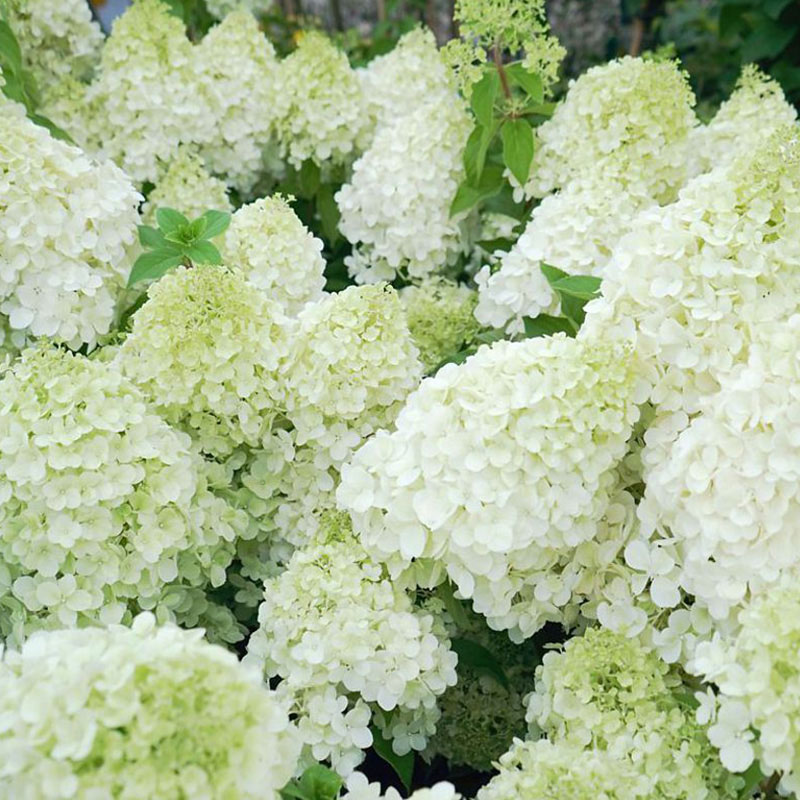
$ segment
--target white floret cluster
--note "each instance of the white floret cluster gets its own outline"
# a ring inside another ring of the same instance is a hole
[[[112,365],[44,345],[25,351],[0,381],[0,475],[0,634],[13,644],[38,628],[128,621],[133,607],[155,608],[169,586],[174,586],[173,608],[181,604],[181,587],[221,586],[238,537],[245,531],[246,519],[211,492],[209,469],[192,448],[189,437],[170,427],[146,404],[144,396]]]
[[[424,749],[438,717],[436,698],[456,682],[456,656],[450,649],[447,632],[435,616],[415,606],[402,585],[391,581],[384,567],[369,558],[353,534],[347,514],[336,512],[324,516],[316,540],[294,554],[283,574],[265,583],[264,600],[259,609],[259,629],[250,640],[248,658],[263,664],[268,676],[282,677],[278,692],[290,699],[300,735],[316,760],[328,759],[341,774],[348,774],[359,764],[373,740],[370,723],[376,724],[398,754]]]
[[[399,415],[393,432],[382,431],[366,443],[343,469],[337,501],[351,511],[356,529],[369,552],[398,572],[409,570],[416,559],[434,559],[494,628],[507,629],[516,640],[530,636],[548,620],[564,620],[562,607],[570,604],[574,581],[560,579],[558,572],[576,557],[579,547],[595,538],[616,487],[615,465],[625,455],[626,443],[637,419],[642,387],[637,379],[628,346],[581,342],[560,335],[517,343],[503,342],[481,349],[463,365],[447,365],[411,395]]]
[[[323,243],[305,227],[289,204],[289,198],[274,195],[240,207],[233,216],[223,242],[222,252],[226,265],[242,271],[250,283],[268,295],[271,300],[280,304],[286,314],[292,318],[307,304],[321,300],[323,295],[325,262],[322,255]]]
[[[384,792],[379,782],[370,782],[364,774],[359,772],[354,772],[347,778],[345,790],[341,796],[341,800],[401,800],[402,796],[394,787],[390,787]],[[462,796],[456,791],[454,786],[448,782],[440,782],[429,788],[424,788],[416,790],[409,796],[408,800],[462,800]]]
[[[50,82],[68,76],[79,79],[90,77],[99,60],[104,38],[101,28],[93,19],[88,4],[82,0],[9,0],[5,5],[8,23],[14,32],[24,56],[25,64],[33,73],[40,89]]]
[[[614,247],[641,210],[672,201],[688,176],[689,136],[695,125],[694,98],[685,75],[675,64],[625,57],[606,65],[592,68],[574,82],[552,117],[535,131],[537,147],[530,181],[516,194],[542,198],[522,235],[494,272],[486,266],[476,278],[481,291],[476,315],[483,324],[501,328],[523,317],[555,312],[559,302],[539,267],[546,263],[570,273],[603,276]]]
[[[222,20],[230,13],[238,9],[243,7],[247,9],[254,15],[258,16],[269,12],[273,9],[275,4],[274,0],[206,0],[206,5],[210,13],[216,18]]]
[[[426,66],[439,58],[432,34],[414,32],[407,35],[395,53],[386,56],[387,61],[372,67],[364,81],[365,85],[381,88],[389,78],[389,70],[399,67],[409,76],[394,91],[404,91],[405,81],[412,82],[421,68],[425,70],[427,82],[416,87],[415,104],[392,103],[392,115],[387,115],[385,108],[376,108],[377,128],[369,148],[354,165],[352,177],[335,196],[341,214],[340,231],[356,247],[346,261],[350,275],[360,284],[392,279],[400,274],[417,280],[438,272],[455,259],[463,245],[460,218],[451,216],[450,207],[463,174],[462,155],[472,123],[464,104],[455,91],[440,62],[434,70]],[[392,102],[393,93],[380,92],[387,104]]]
[[[203,630],[185,631],[169,624],[158,627],[152,614],[140,614],[129,627],[38,632],[18,651],[0,652],[0,752],[2,756],[2,799],[59,800],[70,797],[181,800],[190,797],[278,800],[281,787],[291,778],[299,753],[299,741],[282,702],[263,685],[257,671],[243,667],[232,653],[203,641]]]
[[[281,62],[279,79],[285,98],[285,105],[277,122],[277,133],[283,155],[292,166],[298,169],[309,159],[318,165],[342,166],[350,164],[366,145],[373,127],[362,87],[358,75],[350,66],[346,55],[324,34],[312,31],[303,34],[295,51]]]
[[[115,320],[118,300],[127,280],[136,243],[137,207],[141,197],[123,172],[110,162],[95,163],[77,148],[52,137],[48,131],[27,119],[22,106],[2,98],[0,127],[0,192],[2,196],[2,214],[0,218],[0,314],[6,316],[11,329],[60,341],[76,349],[83,345],[94,346],[101,335],[108,333]]]

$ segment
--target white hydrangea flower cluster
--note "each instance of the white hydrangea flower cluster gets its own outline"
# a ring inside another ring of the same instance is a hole
[[[279,81],[279,63],[273,46],[260,29],[255,17],[243,7],[229,14],[202,39],[195,49],[196,69],[205,113],[213,120],[202,128],[197,140],[202,146],[202,155],[210,171],[225,178],[226,182],[245,196],[249,195],[265,166],[266,150],[273,145],[273,129],[278,118],[284,115],[290,97]]]
[[[330,759],[335,769],[346,775],[359,764],[373,739],[369,724],[377,724],[398,754],[424,748],[439,716],[435,699],[456,682],[456,655],[452,652],[445,628],[434,616],[415,606],[403,586],[390,580],[383,566],[370,560],[354,536],[346,513],[332,512],[323,519],[315,542],[295,552],[284,573],[265,583],[264,600],[259,610],[259,629],[249,640],[248,659],[263,664],[268,676],[281,676],[280,693],[292,699],[300,735],[316,760]]]
[[[363,69],[358,71],[369,111],[376,125],[393,124],[414,111],[421,102],[427,102],[429,95],[440,96],[443,88],[451,82],[451,77],[445,64],[440,56],[434,35],[429,29],[420,27],[404,34],[390,52],[374,59]]]
[[[785,321],[796,312],[796,299],[800,294],[800,278],[794,266],[800,257],[800,241],[794,234],[800,224],[800,137],[795,126],[785,126],[768,138],[759,148],[712,172],[696,177],[681,191],[679,200],[671,205],[642,212],[629,233],[621,239],[606,269],[602,297],[587,305],[587,318],[581,335],[599,337],[635,331],[640,362],[654,365],[663,374],[652,398],[663,412],[678,411],[695,412],[702,397],[718,391],[719,381],[748,359],[750,344],[763,323]]]
[[[323,243],[305,227],[289,204],[290,199],[276,195],[260,199],[237,210],[224,237],[222,252],[225,263],[231,267],[241,270],[249,282],[269,296],[271,300],[280,304],[287,316],[294,317],[305,305],[323,298],[325,262],[322,255]]]
[[[241,272],[217,266],[196,266],[190,269],[182,266],[164,276],[150,288],[148,301],[134,314],[131,332],[119,350],[118,367],[139,387],[167,421],[190,432],[205,453],[228,455],[237,445],[261,446],[282,406],[284,387],[279,372],[289,351],[289,330],[279,305],[252,286]]]
[[[3,100],[0,127],[0,190],[3,198],[3,212],[0,219],[0,312],[8,317],[11,329],[48,337],[76,348],[95,345],[99,336],[108,333],[115,318],[117,302],[131,268],[140,197],[122,171],[109,162],[96,164],[78,149],[52,137],[48,131],[27,119],[23,106]]]
[[[190,219],[195,219],[209,209],[229,212],[233,211],[225,183],[209,174],[202,160],[192,147],[182,146],[164,174],[149,194],[147,201],[142,208],[143,221],[152,226],[155,222],[155,213],[158,208],[166,207],[176,209]]]
[[[322,168],[351,163],[368,142],[373,127],[359,77],[349,64],[346,54],[322,33],[311,31],[303,34],[296,49],[280,65],[279,82],[286,101],[276,122],[276,129],[283,153],[290,164],[299,169],[305,160],[311,160]]]
[[[48,83],[67,76],[77,79],[89,78],[99,60],[104,38],[101,28],[93,19],[88,4],[82,0],[9,0],[4,6],[8,16],[7,20],[18,41],[25,60],[25,66],[31,70],[41,88]]]
[[[337,500],[351,512],[356,530],[372,556],[390,565],[394,573],[409,569],[416,559],[434,559],[457,585],[461,597],[472,599],[475,611],[485,615],[494,629],[507,629],[514,641],[529,637],[548,620],[562,621],[577,581],[568,579],[581,545],[594,540],[617,485],[615,466],[625,453],[645,387],[639,384],[628,346],[573,340],[562,335],[483,347],[462,365],[447,364],[411,395],[397,419],[395,432],[380,431],[344,466]]]
[[[697,715],[710,722],[709,739],[719,748],[722,762],[732,771],[744,772],[756,758],[765,774],[782,773],[780,788],[784,795],[800,791],[800,675],[796,653],[800,644],[800,595],[798,591],[796,573],[788,574],[781,587],[759,596],[743,608],[739,615],[739,632],[731,636],[716,634],[712,640],[699,645],[690,669],[718,687],[718,703],[710,696],[711,704],[704,698]]]
[[[347,776],[345,791],[341,796],[341,800],[402,800],[400,793],[391,786],[384,792],[379,782],[370,782],[364,774],[356,771]],[[462,800],[462,796],[456,791],[454,786],[448,782],[440,782],[430,787],[416,790],[409,796],[408,800]]]
[[[450,206],[463,176],[462,153],[472,126],[471,119],[443,67],[428,73],[428,84],[421,94],[413,95],[414,105],[399,117],[396,109],[380,124],[381,115],[387,116],[385,111],[378,111],[379,123],[370,147],[354,165],[352,177],[335,196],[341,215],[339,230],[354,246],[354,253],[345,259],[350,275],[360,284],[392,279],[399,274],[415,279],[425,278],[453,261],[461,250],[463,233],[459,219],[450,216]],[[434,37],[417,32],[396,59],[404,67],[406,59],[426,64],[438,58]],[[372,79],[378,89],[388,80],[393,60],[378,65]],[[395,82],[395,89],[403,88]]]
[[[0,797],[33,800],[61,800],[66,797],[183,800],[188,797],[278,800],[281,787],[291,778],[299,753],[299,743],[284,706],[262,683],[258,672],[242,666],[233,654],[202,640],[203,630],[185,631],[171,625],[156,627],[153,615],[141,614],[130,627],[39,632],[18,651],[0,652],[0,751],[3,755],[3,777]]]
[[[687,798],[737,798],[742,782],[728,773],[719,761],[703,727],[695,719],[691,703],[686,701],[687,690],[657,655],[644,649],[638,642],[607,630],[590,629],[582,636],[569,639],[561,652],[549,651],[538,668],[536,690],[528,697],[528,715],[532,739],[544,732],[553,743],[570,745],[583,752],[602,751],[621,761],[628,760],[649,782],[647,796],[680,800]]]
[[[795,121],[797,117],[797,110],[787,102],[782,89],[778,83],[765,74],[756,66],[751,64],[744,67],[732,95],[721,106],[711,121],[706,125],[697,127],[690,132],[689,153],[691,161],[690,174],[699,174],[728,163],[755,149],[776,130]]]
[[[91,132],[85,138],[89,147],[103,156],[111,158],[137,182],[157,182],[160,175],[159,162],[169,163],[176,157],[180,143],[198,141],[201,129],[214,124],[207,117],[197,96],[193,47],[186,34],[182,21],[172,13],[162,0],[137,0],[115,23],[102,52],[96,80],[89,87],[86,100],[97,109],[96,113],[87,112],[85,123]]]
[[[203,461],[192,451],[190,439],[154,414],[139,391],[112,365],[45,346],[25,351],[0,381],[0,535],[0,633],[14,643],[39,627],[70,626],[96,621],[106,624],[126,620],[134,607],[155,608],[167,586],[176,585],[174,603],[180,604],[181,588],[223,584],[237,536],[243,534],[247,519],[209,491],[210,474]]]
[[[267,13],[273,9],[275,4],[273,0],[206,0],[206,5],[209,12],[217,19],[224,20],[227,15],[241,8],[245,8],[254,15],[258,16]]]
[[[521,317],[557,312],[559,301],[539,268],[544,262],[570,273],[603,276],[615,245],[641,211],[660,202],[671,202],[688,176],[688,136],[697,122],[692,107],[695,102],[685,76],[675,64],[626,57],[591,69],[572,83],[564,101],[558,106],[552,118],[536,129],[537,149],[531,179],[518,196],[544,197],[515,246],[501,260],[497,272],[486,267],[475,277],[481,291],[476,316],[484,324],[500,328],[511,322],[513,331],[519,326]]]

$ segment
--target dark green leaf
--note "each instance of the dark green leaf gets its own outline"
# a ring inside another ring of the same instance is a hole
[[[153,249],[167,247],[167,242],[160,230],[146,225],[138,225],[139,240],[142,246],[152,250]]]
[[[505,120],[501,130],[501,134],[503,145],[503,161],[520,184],[524,185],[529,178],[534,154],[534,142],[533,131],[529,123],[525,119]]]
[[[479,123],[486,128],[491,126],[494,115],[494,104],[500,88],[500,80],[497,70],[493,68],[486,71],[483,77],[473,87],[471,98],[471,107]]]
[[[472,185],[478,185],[486,163],[487,152],[498,130],[499,123],[494,120],[488,128],[478,124],[470,135],[465,148],[463,158],[468,183]]]
[[[450,615],[457,626],[462,629],[466,629],[469,625],[469,619],[463,605],[461,600],[455,598],[453,585],[448,580],[437,587],[437,595],[443,602],[447,611]]]
[[[745,39],[741,47],[741,57],[744,62],[753,62],[776,57],[785,49],[798,32],[798,25],[784,25],[765,18]]]
[[[492,253],[499,251],[505,252],[509,251],[515,242],[515,240],[506,238],[494,238],[496,239],[478,241],[477,245],[487,252]]]
[[[185,227],[190,224],[189,220],[182,214],[174,209],[166,207],[156,209],[156,220],[159,227],[165,235],[172,234]]]
[[[527,70],[522,63],[517,62],[507,66],[506,71],[512,81],[522,88],[526,93],[533,104],[542,104],[544,101],[544,92],[542,80],[538,73]]]
[[[764,12],[769,16],[776,20],[777,20],[784,8],[785,8],[793,2],[793,0],[762,0],[762,7]]]
[[[309,199],[315,196],[320,186],[321,178],[320,170],[317,164],[310,160],[306,160],[302,165],[298,175],[299,185],[299,189],[298,194],[305,199]]]
[[[74,145],[75,143],[71,136],[45,116],[35,113],[29,114],[29,118],[36,124],[47,129],[54,138],[61,140]]]
[[[571,337],[575,337],[576,331],[574,324],[568,319],[564,317],[557,317],[545,314],[541,314],[534,318],[528,317],[523,318],[524,329],[526,338],[534,338],[544,336],[549,336],[555,333],[563,332],[567,334]]]
[[[230,224],[231,220],[231,214],[227,212],[223,212],[214,210],[209,210],[204,213],[202,217],[206,222],[206,227],[203,236],[207,239],[212,239],[220,235],[226,231]]]
[[[509,689],[510,685],[507,677],[501,665],[490,651],[478,643],[464,638],[456,638],[451,640],[451,646],[454,652],[458,655],[460,664],[470,667],[479,673],[490,676],[504,688]]]
[[[168,271],[182,263],[183,257],[165,249],[159,249],[141,255],[134,264],[128,280],[129,287],[141,281],[148,280],[154,280],[162,276]]]
[[[218,265],[223,261],[220,252],[210,241],[200,240],[195,242],[185,250],[185,255],[197,264],[203,264]]]
[[[340,219],[340,211],[335,201],[333,187],[331,184],[326,183],[321,186],[317,196],[317,207],[324,235],[332,245],[336,244],[340,238],[338,227]]]
[[[3,67],[4,73],[10,70],[16,73],[22,72],[22,54],[16,37],[13,31],[5,21],[0,20],[0,62]]]
[[[415,759],[413,750],[401,757],[395,753],[389,740],[385,739],[381,731],[374,725],[370,729],[373,735],[373,748],[377,755],[381,757],[385,762],[391,766],[402,782],[407,791],[410,791],[413,778],[414,766]]]
[[[745,783],[744,787],[739,796],[741,800],[750,800],[753,796],[756,790],[765,777],[761,771],[758,759],[741,775]]]
[[[498,193],[505,183],[502,168],[489,166],[484,169],[478,186],[473,186],[465,182],[461,184],[452,203],[450,211],[451,216],[470,210],[478,203]]]

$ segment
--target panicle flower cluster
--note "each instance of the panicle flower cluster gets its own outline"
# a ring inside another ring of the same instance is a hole
[[[0,750],[3,766],[2,799],[57,800],[70,797],[181,800],[188,798],[235,798],[239,800],[278,800],[281,787],[291,778],[299,753],[299,743],[284,706],[261,682],[258,672],[242,667],[232,653],[203,641],[203,630],[185,631],[172,625],[156,626],[152,614],[140,614],[129,627],[38,632],[18,651],[0,652]]]
[[[736,798],[740,781],[727,773],[720,762],[703,726],[696,721],[687,691],[658,655],[643,648],[637,641],[606,630],[590,629],[582,636],[568,640],[562,652],[548,652],[537,670],[536,690],[528,698],[528,718],[533,738],[544,732],[553,743],[609,753],[614,759],[629,760],[632,765],[646,764],[646,771],[639,766],[650,783],[648,796],[681,800],[685,798]]]
[[[540,75],[545,96],[551,96],[554,88],[558,81],[560,68],[567,52],[556,37],[547,35],[548,36],[538,36],[533,41],[525,43],[525,55],[523,65],[527,71]]]
[[[139,387],[167,421],[190,432],[204,452],[225,455],[239,445],[260,446],[281,406],[283,386],[278,373],[289,348],[288,324],[278,305],[252,286],[241,272],[217,266],[196,266],[192,269],[181,267],[163,277],[149,289],[147,302],[135,313],[131,331],[119,351],[119,367]]]
[[[347,777],[345,791],[341,796],[341,800],[401,800],[401,794],[393,787],[389,787],[384,794],[381,784],[377,782],[370,783],[365,775],[359,772],[353,772]],[[449,782],[439,782],[433,786],[416,790],[409,796],[408,800],[462,800],[462,797]]]
[[[628,193],[653,198],[661,202],[670,202],[686,180],[688,134],[697,121],[693,111],[694,99],[686,74],[673,62],[649,60],[627,56],[600,66],[593,67],[571,83],[564,101],[558,105],[552,117],[536,129],[537,147],[531,178],[525,188],[526,195],[540,197],[574,183],[593,186],[601,175],[604,182],[612,182]]]
[[[275,146],[272,141],[276,120],[285,113],[289,100],[286,88],[280,84],[279,65],[274,48],[261,30],[255,17],[243,7],[229,14],[202,39],[195,49],[196,75],[205,113],[214,121],[201,127],[197,140],[202,146],[202,155],[210,171],[222,177],[242,194],[249,194],[264,168],[268,149]]]
[[[702,397],[718,391],[720,380],[747,361],[752,341],[765,322],[785,322],[796,310],[800,279],[795,266],[800,256],[800,240],[794,233],[800,224],[800,137],[795,126],[784,126],[767,139],[758,149],[689,182],[673,205],[643,211],[615,249],[604,275],[603,296],[589,304],[582,334],[592,337],[609,336],[615,331],[635,332],[640,361],[655,366],[662,375],[652,397],[663,412],[682,411],[694,414]]]
[[[508,752],[498,761],[499,771],[477,794],[478,800],[551,800],[555,798],[568,798],[573,800],[664,800],[664,795],[654,793],[644,767],[626,759],[616,758],[605,750],[586,749],[563,742],[554,743],[546,739],[525,741],[517,740]]]
[[[754,150],[777,129],[794,122],[797,118],[797,111],[786,99],[780,85],[751,63],[744,67],[732,95],[724,102],[710,122],[691,131],[689,154],[691,161],[690,174],[700,174],[725,164]]]
[[[419,357],[426,372],[433,370],[447,357],[458,351],[478,333],[480,326],[473,313],[478,299],[476,292],[464,286],[438,279],[432,279],[417,286],[410,286],[400,291],[400,296],[405,312],[406,319],[413,341],[419,351]]]
[[[182,588],[223,584],[236,539],[243,532],[246,519],[209,490],[210,473],[201,458],[192,451],[189,437],[177,431],[153,413],[140,392],[111,364],[43,346],[25,351],[0,381],[0,533],[0,635],[17,643],[36,628],[101,622],[105,624],[127,620],[133,607],[154,608],[166,590],[174,585],[173,605],[180,605]]]
[[[460,252],[462,235],[460,218],[451,216],[450,207],[463,174],[462,154],[472,124],[463,102],[445,83],[435,92],[431,91],[413,110],[378,127],[369,149],[354,165],[352,178],[335,196],[341,214],[340,231],[354,246],[354,253],[345,259],[349,273],[360,284],[392,279],[400,273],[414,279],[425,278],[453,262]]]
[[[159,162],[169,163],[176,157],[180,143],[194,141],[204,126],[213,127],[197,98],[193,49],[180,19],[172,14],[163,0],[137,0],[114,24],[111,34],[103,48],[96,79],[89,88],[86,100],[97,109],[96,113],[87,113],[86,125],[91,131],[85,138],[90,149],[112,159],[137,182],[156,182],[160,174]]]
[[[699,645],[690,668],[718,687],[718,702],[711,696],[711,703],[702,702],[697,714],[710,721],[709,738],[719,748],[721,761],[731,771],[744,772],[756,758],[764,775],[782,772],[781,793],[789,794],[800,791],[800,672],[796,655],[800,646],[800,594],[795,573],[788,573],[782,586],[755,598],[741,610],[738,617],[739,629],[735,635],[716,634],[712,640]]]
[[[249,640],[248,659],[264,665],[267,676],[280,676],[279,694],[291,699],[301,737],[316,760],[328,759],[341,774],[349,774],[360,762],[373,739],[369,724],[377,724],[399,754],[423,749],[438,717],[436,698],[456,682],[456,658],[442,623],[423,609],[417,608],[401,585],[390,580],[383,567],[369,558],[353,534],[347,514],[332,511],[321,520],[319,534],[309,545],[296,551],[283,573],[265,584],[264,599],[259,610],[259,629]]]
[[[39,86],[69,75],[76,79],[89,78],[99,59],[104,37],[100,26],[93,20],[89,6],[82,0],[9,0],[5,4],[9,24],[18,40],[25,62],[25,66],[31,70]]]
[[[548,31],[544,0],[527,0],[523,3],[518,0],[456,0],[454,11],[454,18],[459,24],[462,33],[467,40],[473,39],[486,48],[490,48],[499,43],[506,50],[514,54]]]
[[[272,301],[280,304],[286,314],[293,318],[305,305],[323,298],[325,261],[322,256],[323,243],[305,227],[289,204],[290,199],[277,195],[258,200],[237,210],[225,235],[222,251],[225,263],[242,271],[249,282],[269,296]]]
[[[141,198],[125,175],[113,163],[95,163],[78,149],[52,137],[48,131],[27,119],[23,106],[3,99],[0,123],[0,188],[3,210],[0,221],[0,312],[9,318],[10,327],[37,336],[46,336],[75,348],[95,345],[99,335],[107,334],[114,320],[117,301],[131,267],[130,255],[136,240],[137,206]]]
[[[435,38],[431,31],[425,28],[417,28],[402,36],[395,47],[388,53],[374,59],[358,73],[369,112],[377,125],[396,124],[398,119],[414,111],[421,102],[426,102],[430,95],[440,96],[443,87],[448,85],[451,78],[439,54]]]
[[[206,5],[209,12],[217,19],[224,20],[227,15],[241,8],[245,8],[254,15],[258,16],[265,14],[273,9],[275,4],[274,0],[206,0]]]
[[[154,225],[156,209],[164,207],[176,209],[190,219],[194,219],[202,215],[208,209],[231,212],[233,210],[224,182],[208,173],[202,160],[192,147],[182,146],[166,171],[149,194],[147,200],[142,209],[143,222]]]
[[[685,75],[675,64],[627,57],[592,69],[570,84],[569,91],[551,119],[536,129],[537,148],[531,180],[517,195],[544,197],[518,241],[501,260],[497,272],[485,267],[476,277],[481,293],[476,315],[483,324],[517,330],[522,317],[557,312],[558,300],[541,271],[544,262],[572,274],[604,275],[614,248],[641,211],[673,199],[687,177],[689,135],[696,121],[692,108],[694,100]]]
[[[280,63],[279,82],[286,101],[276,122],[276,129],[284,157],[298,170],[305,161],[310,160],[320,166],[350,164],[369,141],[373,125],[359,77],[349,64],[346,54],[321,32],[304,32],[295,51]]]
[[[563,607],[571,602],[573,583],[558,574],[575,560],[581,545],[593,541],[616,488],[615,464],[624,456],[642,397],[628,346],[572,340],[562,335],[483,347],[462,365],[447,364],[410,396],[391,433],[383,430],[367,442],[343,469],[337,500],[352,513],[355,528],[372,556],[388,564],[395,574],[410,568],[416,559],[433,559],[445,569],[463,597],[471,599],[475,610],[488,618],[491,628],[508,630],[514,641],[529,637],[548,620],[564,621]]]

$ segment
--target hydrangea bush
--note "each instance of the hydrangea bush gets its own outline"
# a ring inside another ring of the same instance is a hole
[[[659,54],[613,59],[566,84],[558,79],[564,49],[549,32],[543,0],[456,0],[453,10],[461,35],[442,47],[424,26],[402,32],[392,48],[364,46],[351,61],[338,38],[308,29],[274,42],[270,2],[134,0],[106,37],[79,0],[0,0],[0,793],[0,800],[518,800],[770,800],[800,797],[800,594],[800,356],[800,126],[778,83],[751,64],[713,118],[702,124],[683,66]]]

